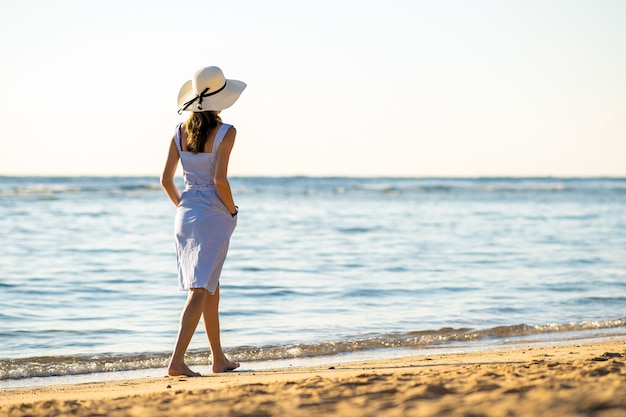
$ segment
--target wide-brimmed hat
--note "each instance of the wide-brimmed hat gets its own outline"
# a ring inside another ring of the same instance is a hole
[[[216,111],[225,109],[232,106],[246,87],[244,82],[236,80],[226,79],[221,69],[214,66],[201,68],[196,71],[192,79],[184,83],[179,92],[178,97],[179,115],[184,111],[192,111],[196,112],[207,111]]]

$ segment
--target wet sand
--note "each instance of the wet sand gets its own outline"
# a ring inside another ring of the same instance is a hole
[[[198,378],[166,377],[102,382],[0,391],[0,415],[17,416],[256,416],[462,416],[470,417],[486,416],[588,416],[609,417],[626,416],[626,338],[616,337],[596,343],[573,342],[567,345],[548,347],[520,347],[516,349],[443,354],[433,351],[429,354],[398,359],[343,363],[337,365],[212,374]]]

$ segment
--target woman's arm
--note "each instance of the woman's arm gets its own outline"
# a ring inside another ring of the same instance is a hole
[[[180,199],[180,194],[174,182],[174,178],[180,156],[176,145],[173,138],[171,142],[167,158],[161,177],[161,185],[165,192],[174,204],[176,206],[178,206]]]
[[[237,209],[234,202],[230,186],[228,181],[227,174],[229,159],[234,143],[236,135],[236,130],[234,127],[230,127],[219,146],[216,163],[216,167],[214,181],[218,195],[229,211],[232,214],[236,213]]]

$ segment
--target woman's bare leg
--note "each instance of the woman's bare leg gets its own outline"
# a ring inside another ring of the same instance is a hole
[[[231,371],[239,367],[239,363],[230,361],[228,360],[222,350],[220,334],[219,313],[219,285],[214,294],[207,294],[203,312],[203,318],[205,329],[211,349],[213,358],[213,372],[215,373]]]
[[[188,368],[184,361],[184,356],[188,346],[196,329],[203,311],[208,295],[208,290],[199,289],[190,289],[187,301],[181,315],[179,331],[174,350],[168,368],[168,374],[171,376],[177,376],[181,375],[190,376],[200,376],[200,374],[195,372]]]

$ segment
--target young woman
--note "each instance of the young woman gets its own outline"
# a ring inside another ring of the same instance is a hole
[[[200,69],[181,87],[178,98],[179,112],[191,111],[187,121],[178,125],[171,143],[161,178],[161,186],[177,208],[175,220],[175,238],[178,265],[179,289],[188,291],[188,298],[181,315],[179,332],[168,368],[168,375],[200,376],[184,363],[184,356],[202,315],[213,358],[213,372],[224,372],[233,370],[240,365],[227,359],[221,347],[218,309],[219,301],[219,280],[231,236],[236,225],[238,210],[234,202],[227,176],[229,157],[235,141],[236,131],[233,126],[222,123],[219,112],[233,105],[247,85],[242,81],[226,79],[219,67],[206,67]],[[173,178],[180,159],[185,183],[185,189],[180,195]]]

